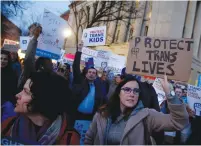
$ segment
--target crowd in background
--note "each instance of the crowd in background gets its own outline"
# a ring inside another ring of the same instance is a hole
[[[125,67],[121,74],[114,75],[114,78],[109,78],[109,72],[103,71],[99,77],[98,72],[93,66],[80,70],[80,65],[82,50],[82,46],[78,47],[73,65],[57,63],[53,64],[51,59],[42,57],[35,59],[37,40],[43,28],[37,26],[33,31],[33,38],[30,42],[27,49],[25,58],[20,60],[17,53],[1,50],[1,87],[2,135],[20,139],[20,143],[35,144],[80,144],[81,134],[73,128],[75,120],[85,120],[92,121],[84,136],[84,144],[91,144],[151,144],[151,136],[157,144],[201,144],[199,136],[201,133],[201,118],[195,115],[193,111],[187,106],[187,91],[186,87],[180,84],[172,82],[176,96],[175,98],[167,96],[165,101],[159,105],[156,93],[151,83],[145,82],[141,82],[133,75],[129,75],[125,73]],[[168,93],[167,80],[163,84]]]

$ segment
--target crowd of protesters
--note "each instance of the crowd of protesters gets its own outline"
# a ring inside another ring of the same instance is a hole
[[[176,86],[174,87],[175,95],[171,94],[173,89],[170,86],[166,75],[161,81],[163,89],[166,94],[166,100],[160,105],[155,91],[151,83],[139,81],[136,76],[125,73],[125,68],[122,69],[122,73],[115,75],[112,80],[108,78],[108,72],[103,71],[100,77],[98,75],[98,70],[92,66],[86,67],[81,71],[80,66],[82,51],[82,43],[77,49],[72,67],[68,64],[57,64],[55,69],[50,58],[40,57],[35,59],[37,45],[39,36],[42,31],[42,27],[37,24],[32,29],[33,37],[28,46],[24,60],[19,60],[17,53],[13,52],[11,53],[1,49],[1,115],[2,126],[1,133],[3,137],[9,137],[12,139],[17,139],[18,143],[22,144],[65,145],[79,145],[82,137],[85,145],[132,145],[155,144],[201,144],[199,136],[201,133],[201,117],[195,115],[195,113],[188,107],[186,97],[186,90]],[[74,128],[74,124],[81,121],[90,121],[90,124],[84,134]]]

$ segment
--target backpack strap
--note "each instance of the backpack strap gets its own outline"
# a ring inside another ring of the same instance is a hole
[[[6,135],[12,126],[14,122],[16,119],[16,117],[11,117],[9,118],[2,123],[2,129],[1,133],[3,136],[7,136]]]
[[[66,145],[72,145],[72,141],[75,135],[79,135],[80,137],[80,135],[76,130],[74,127],[74,120],[70,119],[68,115],[66,115],[67,125],[66,129],[65,129],[63,134],[57,139],[57,141],[61,140],[65,135],[66,139]]]

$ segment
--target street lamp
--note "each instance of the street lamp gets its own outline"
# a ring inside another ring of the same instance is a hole
[[[71,36],[72,35],[72,31],[69,29],[65,29],[63,33],[64,37],[67,38]]]
[[[67,43],[67,38],[71,36],[72,35],[72,31],[69,29],[65,29],[63,32],[63,36],[65,37],[64,44],[64,49],[65,51],[66,41]]]

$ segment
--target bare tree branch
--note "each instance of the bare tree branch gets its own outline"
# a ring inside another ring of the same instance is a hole
[[[76,29],[76,43],[78,43],[78,37],[80,29],[82,30],[86,28],[88,28],[99,25],[99,23],[106,22],[117,21],[117,24],[120,20],[121,21],[125,23],[128,29],[126,30],[128,31],[131,25],[131,20],[132,20],[143,17],[142,14],[144,14],[140,11],[143,9],[143,5],[139,5],[138,8],[135,1],[93,1],[92,6],[90,4],[90,9],[87,2],[73,1],[70,6],[74,14]],[[81,7],[80,9],[77,7]]]

